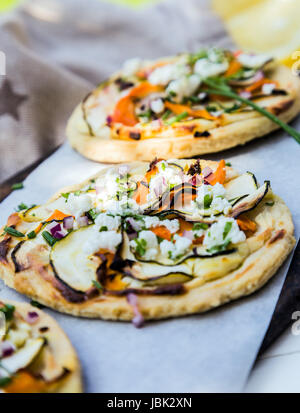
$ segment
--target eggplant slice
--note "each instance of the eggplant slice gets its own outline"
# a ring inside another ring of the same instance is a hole
[[[224,186],[226,190],[226,194],[225,196],[228,201],[232,203],[236,203],[236,200],[240,200],[242,198],[246,196],[255,193],[258,188],[256,177],[252,173],[248,172],[241,175],[234,179],[233,179],[226,184]]]
[[[256,207],[262,200],[267,194],[270,189],[270,181],[265,181],[264,184],[251,194],[250,194],[239,201],[234,205],[229,215],[234,218],[236,218],[241,214],[250,211]]]
[[[83,244],[90,239],[95,236],[94,231],[94,225],[88,225],[90,226],[83,227],[70,233],[65,237],[55,243],[51,250],[50,257],[50,261],[56,277],[57,277],[72,289],[78,292],[86,292],[93,287],[93,281],[97,280],[96,272],[99,265],[99,261],[95,256],[90,256],[82,250]]]

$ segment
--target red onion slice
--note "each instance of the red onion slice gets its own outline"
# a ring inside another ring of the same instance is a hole
[[[5,340],[7,341],[0,342],[0,358],[8,357],[10,356],[14,353],[16,348],[15,347],[12,342]]]
[[[73,229],[74,222],[74,218],[71,216],[67,217],[66,216],[63,220],[63,225],[64,229],[68,230]]]
[[[242,98],[247,99],[251,98],[251,96],[252,96],[250,92],[246,91],[241,91],[239,94]]]
[[[209,176],[209,175],[213,173],[212,169],[209,167],[205,167],[202,172],[202,173],[204,177],[205,178]]]
[[[141,313],[138,308],[138,302],[136,294],[132,293],[128,293],[130,294],[127,294],[127,300],[130,305],[132,308],[134,313],[134,317],[132,320],[133,325],[137,328],[139,328],[143,326],[145,321]]]
[[[183,237],[187,238],[191,241],[193,241],[194,237],[193,231],[190,231],[184,230],[182,234]]]
[[[141,230],[141,226],[131,217],[130,217],[128,218],[127,219],[127,220],[133,229],[135,231],[139,231]]]
[[[27,315],[26,320],[29,324],[34,324],[38,321],[39,317],[39,314],[38,313],[34,311],[29,311]]]
[[[59,223],[55,223],[57,224],[49,228],[50,230],[51,235],[54,236],[56,235],[54,234],[61,231],[61,225]]]
[[[78,226],[80,227],[89,225],[88,224],[88,217],[86,216],[81,216],[83,217],[79,217],[77,220]]]

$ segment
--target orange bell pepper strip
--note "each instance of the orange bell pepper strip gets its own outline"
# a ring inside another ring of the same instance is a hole
[[[232,60],[225,74],[225,77],[228,77],[233,75],[237,73],[242,66],[240,62],[239,61],[234,59],[235,60]]]
[[[242,231],[248,231],[252,233],[253,233],[256,231],[257,227],[256,223],[245,216],[244,216],[237,218],[237,222],[239,227]]]
[[[264,78],[262,79],[261,79],[244,89],[244,91],[248,92],[252,93],[251,92],[255,91],[261,87],[265,84],[274,84],[278,85],[278,83],[277,81],[265,78]]]
[[[147,201],[147,196],[149,192],[149,188],[142,183],[143,182],[138,182],[138,186],[137,189],[133,195],[132,198],[137,204],[142,205],[146,203]]]
[[[204,109],[196,110],[191,109],[190,107],[186,105],[178,104],[166,101],[165,103],[165,107],[170,110],[176,115],[186,112],[191,116],[195,118],[203,118],[209,120],[216,120],[217,118],[209,113],[208,111]]]
[[[205,178],[205,179],[210,185],[214,185],[217,183],[223,184],[225,182],[226,174],[225,165],[226,167],[225,160],[221,160],[219,163],[217,168],[215,172]]]
[[[66,214],[61,211],[56,209],[53,213],[45,222],[49,222],[53,220],[58,220],[56,221],[62,220],[66,217],[69,217],[70,215],[71,214]]]
[[[130,90],[128,94],[119,100],[116,105],[112,117],[112,121],[117,123],[121,123],[127,126],[134,126],[139,122],[136,116],[135,111],[135,101],[134,103],[135,98],[139,98],[139,99],[143,98],[152,93],[154,93],[162,90],[160,86],[150,84],[149,82],[143,82],[138,85]]]
[[[6,385],[4,389],[6,393],[39,393],[44,391],[46,387],[46,383],[42,381],[37,379],[27,372],[26,371],[22,371],[17,374],[17,375],[13,377],[12,381],[7,385]]]
[[[171,241],[171,233],[166,227],[162,225],[163,226],[159,226],[152,228],[151,227],[151,231],[157,236],[161,238],[166,240]]]
[[[108,278],[105,282],[105,287],[106,289],[115,291],[122,290],[124,289],[126,285],[122,280],[122,276],[119,274],[112,279]]]

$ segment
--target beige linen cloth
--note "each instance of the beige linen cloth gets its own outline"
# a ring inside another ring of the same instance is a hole
[[[6,75],[0,75],[0,182],[6,179],[49,153],[65,140],[65,125],[72,110],[91,88],[104,79],[121,65],[124,60],[138,56],[146,58],[153,58],[186,50],[195,51],[202,45],[214,44],[227,46],[231,44],[219,19],[211,10],[209,0],[173,0],[161,1],[152,6],[145,6],[139,9],[132,9],[97,0],[37,0],[24,2],[21,7],[12,13],[2,15],[0,22],[0,50],[6,55]]]

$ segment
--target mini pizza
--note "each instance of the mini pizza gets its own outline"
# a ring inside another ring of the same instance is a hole
[[[13,213],[8,219],[0,240],[0,275],[7,285],[43,304],[64,312],[80,316],[119,320],[133,320],[136,325],[141,325],[144,319],[157,319],[201,312],[251,293],[265,284],[283,262],[294,245],[293,224],[288,208],[281,199],[272,192],[269,180],[259,186],[254,175],[249,172],[240,174],[223,161],[217,162],[201,160],[155,160],[151,163],[139,162],[106,168],[84,183],[60,192],[46,204]]]
[[[0,393],[75,393],[82,391],[81,383],[80,368],[76,354],[69,340],[54,319],[39,309],[27,303],[0,301],[0,319],[4,322],[0,339]]]
[[[79,152],[88,158],[101,162],[126,162],[138,160],[150,161],[156,156],[164,159],[173,158],[182,158],[224,150],[265,135],[281,126],[300,142],[300,134],[284,123],[294,118],[300,112],[300,80],[291,70],[265,55],[255,55],[212,48],[195,54],[183,54],[155,61],[131,60],[125,63],[123,69],[101,84],[78,105],[68,122],[67,135],[72,146]]]

